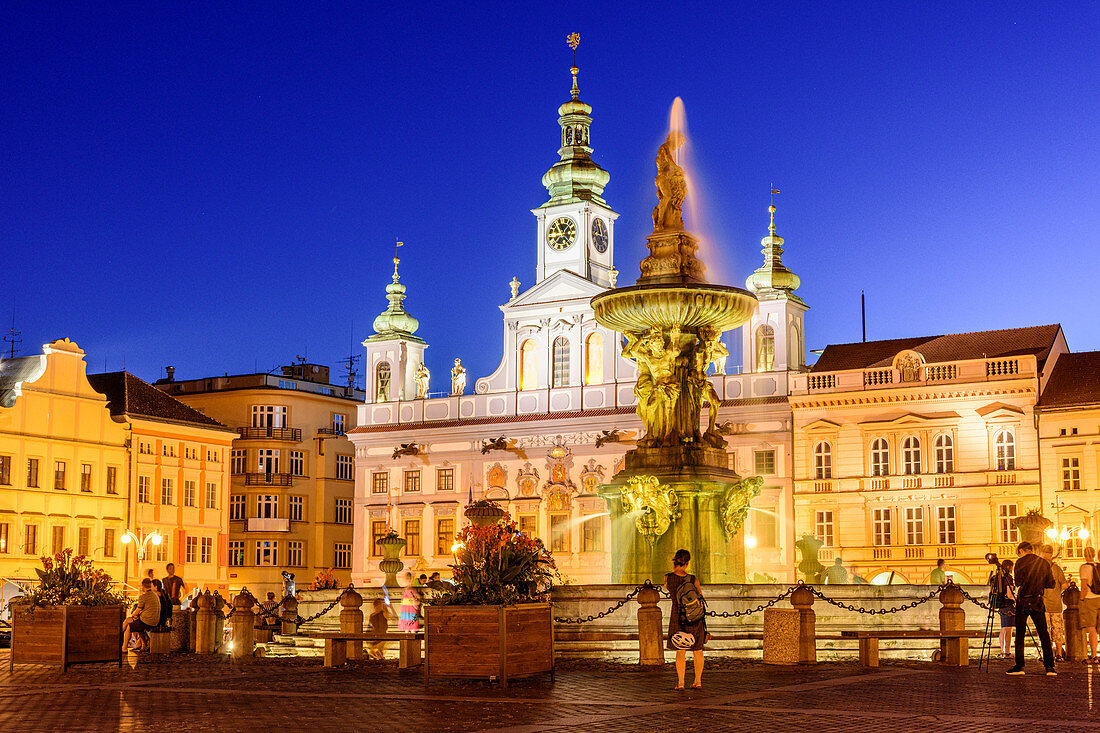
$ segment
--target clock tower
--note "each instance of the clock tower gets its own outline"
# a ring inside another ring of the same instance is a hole
[[[591,106],[579,100],[577,80],[578,68],[574,65],[570,70],[573,77],[571,99],[559,107],[558,123],[561,129],[559,160],[543,175],[542,182],[551,196],[547,202],[532,211],[537,219],[538,254],[536,276],[536,284],[560,270],[568,270],[601,286],[611,286],[613,264],[613,225],[618,216],[601,197],[610,175],[592,160],[590,142]]]

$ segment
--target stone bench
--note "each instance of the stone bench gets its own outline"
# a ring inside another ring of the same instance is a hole
[[[422,648],[423,632],[403,632],[385,633],[365,632],[353,633],[331,632],[316,632],[314,633],[301,633],[300,636],[316,639],[323,639],[325,643],[324,666],[329,667],[343,666],[347,658],[347,642],[352,641],[399,641],[399,669],[404,669],[422,664]]]
[[[167,654],[171,652],[171,644],[172,628],[166,625],[152,628],[148,631],[149,639],[149,649],[150,653],[159,654]]]
[[[943,661],[951,666],[968,666],[968,638],[983,636],[982,632],[961,630],[957,631],[879,629],[875,630],[841,631],[840,639],[857,639],[859,644],[859,660],[861,665],[867,667],[879,667],[879,639],[938,639],[946,643],[946,653]]]

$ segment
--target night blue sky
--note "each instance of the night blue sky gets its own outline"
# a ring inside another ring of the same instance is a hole
[[[653,204],[653,158],[674,96],[683,97],[702,186],[712,275],[738,286],[759,262],[770,184],[780,188],[778,230],[787,239],[786,263],[802,277],[809,349],[860,338],[859,291],[868,293],[868,338],[888,338],[1061,322],[1073,350],[1100,348],[1095,290],[1100,279],[1100,148],[1098,144],[1100,7],[1092,3],[871,3],[739,4],[719,16],[703,5],[649,7],[551,4],[520,11],[518,5],[290,4],[247,9],[231,4],[142,4],[56,9],[7,2],[0,31],[0,248],[5,253],[0,323],[6,331],[13,302],[25,354],[66,335],[86,349],[92,372],[123,367],[151,381],[170,363],[181,378],[267,369],[300,355],[335,367],[383,308],[395,234],[404,240],[402,271],[437,380],[457,354],[477,377],[497,366],[502,338],[500,312],[513,274],[530,286],[535,266],[535,208],[547,199],[540,177],[557,158],[556,107],[568,98],[570,57],[564,36],[578,30],[581,97],[594,107],[593,156],[612,176],[604,196],[618,212],[616,262],[625,285],[635,279]]]

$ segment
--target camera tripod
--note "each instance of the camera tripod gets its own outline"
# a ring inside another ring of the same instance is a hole
[[[978,667],[981,671],[983,664],[987,673],[992,658],[993,636],[995,628],[999,634],[1000,627],[999,620],[999,609],[1006,605],[1009,581],[1003,569],[994,555],[989,564],[996,564],[996,575],[990,580],[991,590],[989,597],[989,606]],[[1031,628],[1025,624],[1033,646],[1039,647]]]

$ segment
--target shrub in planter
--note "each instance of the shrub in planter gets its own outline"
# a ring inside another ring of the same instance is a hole
[[[432,597],[426,612],[426,678],[442,676],[498,678],[506,686],[508,678],[553,671],[553,643],[552,610],[548,601],[551,584],[558,575],[553,559],[540,540],[520,534],[515,523],[501,520],[490,524],[470,524],[456,535],[456,563],[452,565],[454,588]]]
[[[17,663],[57,664],[65,670],[72,663],[121,661],[121,626],[124,615],[124,596],[113,590],[110,576],[93,566],[86,556],[74,556],[70,548],[51,557],[41,557],[43,567],[36,570],[40,581],[22,601],[13,606],[13,629],[10,667]]]

